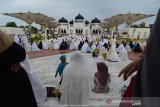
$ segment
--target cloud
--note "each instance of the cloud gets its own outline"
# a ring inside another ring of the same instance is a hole
[[[78,16],[79,12],[86,18],[86,19],[90,21],[97,15],[98,15],[101,20],[106,19],[104,18],[110,17],[119,13],[128,13],[130,10],[130,12],[139,13],[144,13],[149,14],[153,13],[153,14],[157,13],[157,12],[159,8],[160,0],[135,0],[4,0],[0,0],[0,9],[2,13],[6,12],[4,13],[10,12],[8,13],[15,12],[29,12],[27,11],[36,12],[40,12],[49,16],[53,17],[57,20],[63,16],[69,21],[74,19],[77,14]],[[25,24],[20,21],[13,18],[2,15],[0,15],[0,18],[3,20],[0,20],[0,25],[1,25],[9,21],[14,19],[17,22],[21,24]]]

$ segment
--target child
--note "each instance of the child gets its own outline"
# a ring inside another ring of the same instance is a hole
[[[68,62],[66,62],[66,56],[65,55],[61,55],[60,58],[61,62],[58,67],[56,71],[55,78],[56,78],[58,74],[60,74],[58,75],[62,78],[61,79],[59,83],[61,85],[62,80],[63,76],[63,70],[66,64],[67,66]]]

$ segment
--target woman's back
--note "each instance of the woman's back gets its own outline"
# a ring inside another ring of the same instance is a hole
[[[81,61],[81,58],[79,58],[84,56],[75,56],[75,58],[73,54],[74,59],[71,61],[71,62],[64,70],[63,78],[60,90],[61,90],[62,95],[61,98],[60,103],[66,105],[87,105],[88,102],[90,97],[91,91],[91,87],[93,80],[91,73],[88,67],[86,67],[83,65],[87,63],[85,61],[83,57]],[[74,54],[81,54],[83,53],[77,52],[79,53],[75,52]]]

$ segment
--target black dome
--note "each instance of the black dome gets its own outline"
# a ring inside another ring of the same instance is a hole
[[[69,24],[73,24],[74,23],[73,20],[69,22]]]
[[[68,23],[68,21],[63,17],[57,22],[62,23]]]
[[[80,14],[76,16],[75,19],[83,19],[84,21],[84,17]]]
[[[90,22],[86,20],[85,23],[85,24],[89,24]]]
[[[97,17],[90,22],[92,23],[100,23],[101,22]]]

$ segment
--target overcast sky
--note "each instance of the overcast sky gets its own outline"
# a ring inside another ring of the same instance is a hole
[[[0,0],[0,13],[4,13],[21,12],[29,12],[27,11],[36,12],[40,12],[46,15],[53,17],[57,20],[63,16],[64,17],[69,21],[75,18],[75,16],[79,14],[80,12],[84,17],[84,18],[90,21],[97,16],[98,16],[98,18],[102,20],[104,19],[120,13],[128,13],[129,11],[132,13],[139,13],[152,14],[156,14],[158,10],[160,7],[160,0]],[[11,17],[0,14],[0,25],[4,25],[9,21],[14,21],[19,25],[26,25],[26,23],[24,22]],[[151,17],[153,18],[148,18],[143,21],[146,21],[148,23],[153,23],[155,19],[155,17]]]

